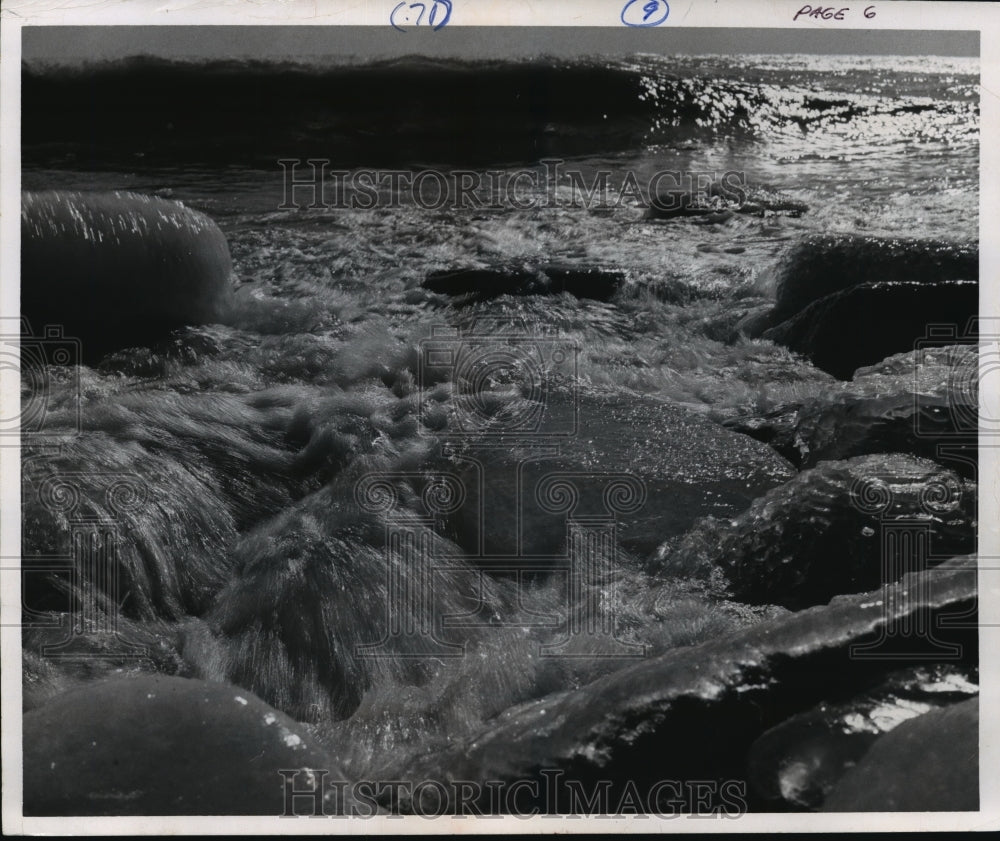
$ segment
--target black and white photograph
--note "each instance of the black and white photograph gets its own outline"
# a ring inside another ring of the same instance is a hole
[[[16,2],[2,11],[2,537],[4,833],[85,832],[639,832],[997,827],[994,754],[979,750],[992,707],[980,693],[980,659],[996,621],[996,465],[988,441],[1000,422],[1000,328],[985,262],[996,201],[996,112],[996,11],[975,3],[768,4],[633,2],[553,4],[546,11],[446,0],[402,0],[337,17],[345,3],[247,2],[198,18],[198,4],[120,3],[122,17]]]

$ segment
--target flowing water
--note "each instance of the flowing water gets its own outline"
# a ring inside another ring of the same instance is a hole
[[[68,438],[58,455],[26,449],[28,479],[54,472],[130,471],[143,479],[151,509],[132,523],[137,552],[119,601],[128,620],[176,639],[176,670],[234,682],[314,726],[355,776],[387,773],[410,756],[458,740],[512,704],[587,682],[627,660],[539,656],[539,645],[556,633],[528,619],[560,610],[559,578],[478,575],[451,542],[442,551],[457,560],[435,589],[444,614],[482,609],[503,620],[449,633],[466,644],[465,657],[358,657],[353,646],[377,641],[385,615],[384,521],[356,510],[355,483],[366,474],[417,471],[436,461],[440,444],[421,407],[452,399],[446,384],[420,381],[420,352],[433,328],[503,323],[534,341],[555,335],[577,348],[575,390],[585,398],[611,395],[630,426],[643,425],[644,475],[678,474],[658,436],[674,434],[647,422],[643,400],[655,399],[716,422],[828,389],[834,380],[802,359],[767,341],[724,341],[738,315],[773,298],[775,279],[788,250],[814,232],[978,240],[978,60],[940,57],[754,56],[675,58],[638,54],[626,59],[517,63],[404,60],[373,65],[133,62],[60,68],[31,65],[24,78],[24,189],[130,190],[169,197],[211,215],[230,241],[237,303],[226,324],[184,328],[167,341],[87,359],[80,376],[82,435]],[[613,610],[623,638],[656,653],[700,642],[782,613],[782,608],[740,606],[705,584],[656,574],[653,549],[630,547],[620,552],[614,590],[593,584],[603,609]],[[357,187],[339,207],[290,207],[279,159],[330,158],[329,170],[436,169],[452,179],[458,169],[505,181],[519,171],[541,174],[517,182],[521,207],[506,199],[452,207],[382,183],[376,207],[351,207]],[[558,294],[459,301],[421,286],[434,271],[550,264],[621,271],[624,285],[607,300]],[[735,174],[760,212],[648,220],[643,191],[656,172]],[[43,510],[26,507],[26,552],[58,551],[59,537]],[[74,428],[74,386],[52,380],[48,409],[56,431]],[[589,186],[602,171],[610,172],[607,202],[584,207],[575,197],[572,172]],[[82,115],[51,112],[56,102],[77,102]],[[498,405],[513,401],[508,384],[496,390]],[[707,502],[701,515],[739,510]],[[40,607],[58,610],[54,595],[44,592]],[[539,160],[561,160],[553,179]]]

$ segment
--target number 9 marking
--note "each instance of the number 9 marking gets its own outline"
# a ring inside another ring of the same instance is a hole
[[[668,18],[670,10],[667,0],[629,0],[622,9],[621,16],[621,21],[624,25],[632,27],[652,27],[660,25]]]

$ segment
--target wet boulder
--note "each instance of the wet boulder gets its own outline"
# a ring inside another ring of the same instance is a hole
[[[104,681],[62,695],[23,716],[25,814],[33,816],[159,815],[281,815],[285,807],[284,780],[279,771],[301,771],[296,786],[303,788],[310,773],[327,772],[327,782],[344,779],[334,759],[297,723],[240,687],[174,677],[147,676]],[[343,810],[345,803],[337,804],[335,787],[322,808],[329,815]]]
[[[451,463],[464,488],[464,502],[448,519],[448,534],[472,555],[551,556],[565,552],[569,521],[597,517],[613,518],[618,540],[626,550],[641,556],[649,553],[667,537],[685,532],[701,515],[732,516],[766,491],[792,477],[792,466],[770,448],[677,406],[654,399],[612,392],[600,394],[552,391],[541,401],[515,400],[504,402],[494,415],[494,426],[475,429],[454,446]],[[537,420],[542,436],[516,432]],[[487,399],[479,394],[477,406]]]
[[[976,478],[979,374],[978,348],[973,344],[934,345],[884,359],[878,364],[857,370],[851,383],[832,384],[801,402],[785,405],[759,415],[736,418],[723,422],[727,427],[765,442],[802,469],[821,462],[880,452],[905,452],[936,460],[967,478]]]
[[[567,292],[578,298],[586,298],[604,301],[610,300],[626,281],[626,274],[623,270],[597,266],[577,265],[570,263],[554,263],[543,266],[542,271],[548,280],[547,289],[553,293]]]
[[[650,203],[644,214],[646,220],[658,220],[693,217],[702,217],[723,212],[727,207],[727,203],[720,200],[721,196],[715,193],[698,193],[679,188],[672,190],[662,190],[652,197]]]
[[[654,562],[663,576],[695,576],[718,581],[719,574],[735,599],[756,604],[779,604],[793,610],[824,603],[834,596],[873,588],[923,564],[931,565],[953,555],[974,552],[976,541],[976,485],[931,461],[900,454],[862,456],[841,462],[824,462],[756,499],[746,511],[729,520],[706,518],[680,539],[661,546]],[[925,549],[889,557],[887,546],[902,546],[911,540]]]
[[[754,339],[759,338],[768,329],[776,325],[777,321],[770,304],[761,304],[743,314],[736,321],[726,338],[726,342],[733,343],[742,338]]]
[[[888,356],[912,350],[916,342],[927,337],[930,325],[950,324],[960,332],[978,311],[978,243],[849,235],[811,236],[792,249],[779,268],[773,310],[756,316],[738,329],[737,334],[772,340],[808,357],[816,366],[845,380],[858,368],[878,362]]]
[[[978,670],[970,665],[942,664],[918,665],[890,674],[876,686],[850,699],[825,702],[806,712],[798,714],[764,733],[750,748],[747,765],[749,781],[754,794],[762,805],[775,810],[806,810],[819,808],[829,793],[881,736],[903,723],[934,709],[967,700],[978,695]]]
[[[686,189],[678,183],[673,185],[657,185],[661,187],[650,197],[650,204],[643,217],[648,220],[656,220],[695,217],[696,221],[724,222],[738,214],[762,217],[777,215],[791,217],[799,217],[808,211],[808,205],[779,192],[760,187],[748,188],[738,174],[733,172],[710,184],[702,191]]]
[[[25,554],[41,559],[24,581],[32,608],[64,610],[68,575],[54,572],[41,556],[69,555],[80,588],[93,588],[98,599],[109,600],[129,617],[176,619],[205,612],[231,572],[229,546],[241,530],[291,501],[293,455],[275,446],[274,415],[263,405],[267,394],[251,399],[215,392],[180,394],[167,390],[141,390],[91,402],[86,412],[78,416],[71,407],[53,407],[53,426],[67,435],[61,448],[29,445],[24,452],[23,541]],[[112,570],[91,561],[91,545],[115,560]]]
[[[952,280],[977,280],[979,256],[977,242],[959,242],[906,238],[893,238],[840,234],[812,236],[795,246],[779,266],[774,316],[778,323],[803,310],[817,300],[862,284],[906,282],[924,284]]]
[[[150,341],[179,326],[220,322],[228,316],[232,304],[231,257],[225,236],[210,217],[171,200],[125,192],[78,192],[50,191],[22,193],[21,230],[21,266],[22,312],[38,331],[45,325],[59,325],[64,335],[80,339],[84,358],[96,358],[107,351]]]
[[[625,272],[619,269],[563,262],[539,265],[515,264],[486,267],[462,267],[436,271],[427,276],[422,284],[425,289],[455,298],[457,303],[468,304],[505,295],[523,296],[568,293],[576,297],[607,301],[625,284]]]
[[[311,722],[346,718],[356,709],[366,691],[379,682],[421,683],[438,659],[461,656],[465,645],[485,632],[481,626],[447,628],[443,617],[469,614],[480,608],[489,614],[510,604],[498,586],[467,565],[458,547],[436,533],[409,508],[405,483],[373,473],[369,481],[345,485],[330,484],[245,535],[232,549],[238,573],[219,594],[202,627],[192,627],[182,651],[199,675],[248,687],[266,701],[298,719]]]
[[[605,675],[581,688],[558,692],[505,711],[467,741],[408,761],[392,778],[442,781],[450,793],[449,780],[527,781],[505,805],[508,811],[535,808],[550,812],[588,809],[570,798],[571,793],[601,791],[590,811],[618,805],[632,788],[639,792],[639,811],[671,815],[683,811],[741,812],[750,805],[746,781],[746,757],[751,746],[765,731],[835,695],[862,693],[887,675],[911,665],[914,656],[935,657],[935,646],[947,646],[938,656],[972,666],[978,659],[976,621],[946,622],[945,617],[975,616],[977,571],[968,568],[909,575],[888,590],[836,598],[828,605],[812,608],[698,645],[675,650]],[[431,803],[401,803],[402,810],[439,809],[437,790],[425,792]],[[699,804],[690,800],[684,787],[695,780],[708,784]],[[934,630],[934,639],[912,632],[918,617]],[[892,769],[896,781],[905,782],[912,769]],[[489,791],[482,790],[476,805],[489,810]],[[656,786],[662,780],[677,781],[680,790]]]
[[[472,299],[483,300],[503,295],[520,294],[544,293],[544,280],[536,269],[528,266],[509,265],[493,267],[458,267],[431,272],[424,280],[422,286],[430,291],[451,296],[468,296]]]
[[[823,812],[912,811],[975,811],[980,808],[979,787],[979,699],[975,698],[941,709],[933,710],[904,723],[878,740],[856,766],[849,770],[829,795],[823,806]]]
[[[964,325],[978,313],[978,281],[974,279],[949,279],[931,281],[887,280],[858,284],[815,300],[783,322],[764,331],[761,336],[805,356],[818,367],[841,379],[848,379],[860,367],[873,364],[891,355],[912,350],[917,342],[927,336],[929,327],[936,324]]]

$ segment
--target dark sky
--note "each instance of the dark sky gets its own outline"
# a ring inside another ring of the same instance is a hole
[[[614,55],[642,52],[670,54],[740,54],[773,53],[978,56],[979,32],[795,29],[568,27],[446,27],[436,32],[426,28],[400,33],[388,27],[281,26],[161,26],[25,27],[23,31],[23,58],[49,61],[112,58],[143,53],[179,57],[242,57],[277,58],[330,56],[383,58],[417,53],[435,57],[463,57]]]

